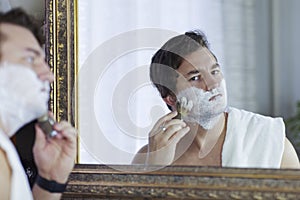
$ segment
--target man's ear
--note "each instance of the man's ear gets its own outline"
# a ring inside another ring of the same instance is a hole
[[[173,107],[177,104],[176,103],[177,100],[175,95],[169,95],[166,97],[162,99],[166,102],[165,103],[172,107]]]

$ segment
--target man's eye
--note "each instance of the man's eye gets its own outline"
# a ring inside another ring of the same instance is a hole
[[[190,77],[189,81],[195,81],[200,80],[200,76],[195,76],[191,78]]]
[[[220,73],[220,70],[213,70],[211,73],[211,74],[216,75]]]
[[[35,56],[27,56],[26,58],[25,56],[25,61],[30,64],[34,63],[35,58],[33,57]]]

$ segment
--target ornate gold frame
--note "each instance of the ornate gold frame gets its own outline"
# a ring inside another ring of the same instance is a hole
[[[71,175],[69,180],[69,184],[65,193],[62,199],[239,199],[243,200],[248,199],[267,199],[271,200],[278,199],[278,200],[299,199],[300,193],[300,174],[299,170],[282,170],[260,169],[242,169],[224,168],[202,167],[180,166],[167,167],[157,171],[138,173],[143,171],[143,166],[116,166],[122,171],[117,171],[106,166],[100,165],[77,165]],[[125,173],[124,171],[131,171]]]
[[[75,13],[77,8],[76,1],[70,0],[46,0],[46,23],[47,25],[45,50],[46,48],[46,59],[54,73],[55,79],[52,89],[50,105],[51,109],[54,113],[56,119],[59,120],[64,119],[76,126],[77,124],[77,97],[77,44],[77,22]]]
[[[298,199],[300,196],[300,170],[294,170],[250,169],[244,169],[201,167],[189,167],[185,166],[167,167],[157,171],[149,172],[141,172],[143,167],[135,166],[118,166],[119,171],[104,165],[81,165],[76,165],[71,175],[67,189],[63,196],[63,199],[169,199],[282,199]],[[69,121],[77,127],[78,126],[77,119],[78,115],[77,110],[77,18],[77,0],[46,0],[46,19],[47,29],[46,34],[47,38],[46,47],[47,60],[55,75],[55,83],[53,84],[50,105],[57,119],[65,119]]]
[[[46,18],[45,16],[46,30],[46,44],[45,42],[46,59],[53,72],[55,77],[55,81],[52,85],[50,104],[50,108],[53,112],[55,118],[59,121],[63,119],[68,121],[77,128],[78,124],[77,103],[77,62],[77,21],[76,16],[77,10],[77,1],[71,0],[45,0]],[[79,154],[76,159],[76,163],[79,159]],[[77,143],[79,144],[79,138]],[[77,148],[79,151],[79,145]]]

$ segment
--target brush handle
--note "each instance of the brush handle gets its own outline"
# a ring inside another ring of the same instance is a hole
[[[172,119],[182,119],[182,116],[180,112],[178,112],[178,114]]]

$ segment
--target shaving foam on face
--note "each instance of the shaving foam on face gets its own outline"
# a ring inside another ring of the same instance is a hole
[[[50,85],[49,87],[49,82],[42,82],[38,77],[36,73],[29,67],[18,64],[12,63],[4,62],[0,64],[0,97],[1,101],[0,108],[0,128],[10,137],[21,127],[27,123],[39,117],[48,111],[48,104]]]
[[[213,128],[218,121],[222,114],[226,110],[227,104],[227,97],[226,84],[224,78],[221,82],[220,86],[210,91],[205,91],[201,89],[195,87],[191,87],[183,90],[178,93],[177,98],[181,99],[182,97],[186,97],[188,100],[193,102],[193,107],[186,117],[185,115],[184,120],[188,122],[197,123],[205,129],[208,130]]]

